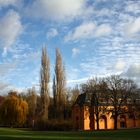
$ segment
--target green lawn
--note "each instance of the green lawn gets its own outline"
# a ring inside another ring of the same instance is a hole
[[[36,131],[31,131],[23,130],[12,128],[0,128],[0,140],[36,140],[57,140],[140,140],[140,129],[121,130],[113,131],[90,131],[72,132],[58,132]]]

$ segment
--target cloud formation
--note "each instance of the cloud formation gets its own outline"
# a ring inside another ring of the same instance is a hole
[[[139,87],[140,85],[140,64],[134,63],[135,64],[131,64],[126,72],[121,74],[121,75],[131,79],[135,81],[138,85]]]
[[[48,38],[52,38],[58,35],[58,33],[57,29],[53,28],[49,29],[49,30],[46,34],[47,39]]]
[[[122,60],[118,60],[116,63],[114,69],[115,67],[115,70],[119,71],[123,71],[126,65],[126,63]]]
[[[30,12],[32,16],[36,17],[40,17],[45,19],[58,20],[65,20],[67,17],[67,20],[69,20],[76,17],[82,13],[83,11],[84,5],[85,7],[86,1],[84,0],[58,0],[60,1],[56,0],[35,0],[33,4],[30,6],[29,7],[29,8],[30,9],[26,10]]]
[[[12,10],[11,10],[7,12],[5,16],[3,16],[0,20],[0,41],[1,47],[6,48],[7,48],[14,44],[14,43],[18,37],[21,33],[23,29],[23,28],[20,17],[18,13]]]
[[[19,2],[19,0],[0,0],[0,7],[5,7],[11,5],[16,6]]]
[[[140,13],[140,1],[126,1],[126,4],[125,11],[130,12],[136,14]]]
[[[76,48],[73,48],[72,51],[72,56],[74,57],[78,54],[80,53],[80,49]]]
[[[127,25],[127,28],[126,33],[129,35],[135,34],[139,32],[140,32],[140,17],[136,18],[132,21],[132,22]]]
[[[12,63],[8,63],[0,64],[0,76],[3,76],[9,73],[10,70],[11,72],[11,70],[16,68],[16,62]]]
[[[126,1],[118,0],[116,1],[110,0],[47,0],[0,0],[0,70],[1,80],[18,87],[28,87],[34,84],[39,84],[39,73],[41,52],[40,46],[47,41],[48,51],[52,63],[54,59],[54,48],[58,46],[62,50],[65,63],[73,68],[68,67],[67,78],[68,83],[75,83],[88,78],[91,76],[107,76],[111,74],[116,74],[125,73],[126,77],[131,77],[140,81],[139,73],[140,51],[140,11],[140,0],[124,0]],[[22,35],[23,27],[25,32]],[[21,6],[17,4],[21,2]]]
[[[110,34],[112,30],[109,24],[105,24],[97,25],[93,22],[85,22],[75,28],[74,30],[69,32],[65,37],[65,41],[77,40],[82,39],[87,39],[99,37],[103,36],[108,35]]]
[[[4,83],[0,81],[0,93],[1,95],[6,94],[7,94],[7,93],[10,89],[10,85],[6,83]]]
[[[134,64],[130,65],[130,66],[125,74],[126,75],[131,78],[140,78],[140,64]]]

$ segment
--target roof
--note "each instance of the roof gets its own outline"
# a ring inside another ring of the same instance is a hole
[[[79,104],[77,105],[81,106],[86,104],[89,105],[91,104],[91,94],[89,93],[84,93],[82,94],[81,94],[78,96],[76,101],[75,104]]]

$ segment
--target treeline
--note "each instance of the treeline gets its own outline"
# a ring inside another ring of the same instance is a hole
[[[72,129],[72,123],[71,118],[72,106],[76,99],[79,94],[79,90],[77,86],[72,89],[67,89],[66,87],[66,83],[65,68],[63,64],[62,59],[59,48],[56,49],[56,58],[54,72],[53,83],[52,87],[53,97],[50,96],[50,86],[49,88],[50,80],[50,63],[49,56],[48,56],[46,48],[42,48],[41,66],[40,73],[40,90],[38,94],[35,89],[36,88],[29,89],[27,92],[23,93],[18,93],[14,91],[9,92],[7,96],[0,96],[0,125],[4,126],[15,127],[30,127],[34,128],[39,129],[61,130]]]

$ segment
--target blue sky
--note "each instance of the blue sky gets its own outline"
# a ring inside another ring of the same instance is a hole
[[[39,85],[39,74],[40,68],[41,48],[46,44],[51,63],[51,75],[55,74],[54,73],[55,47],[60,48],[64,63],[66,68],[67,82],[68,86],[70,86],[84,81],[91,77],[97,76],[102,77],[114,74],[120,74],[123,76],[134,79],[140,85],[140,10],[140,0],[0,0],[0,92],[2,93],[11,88],[21,90],[30,87]]]

